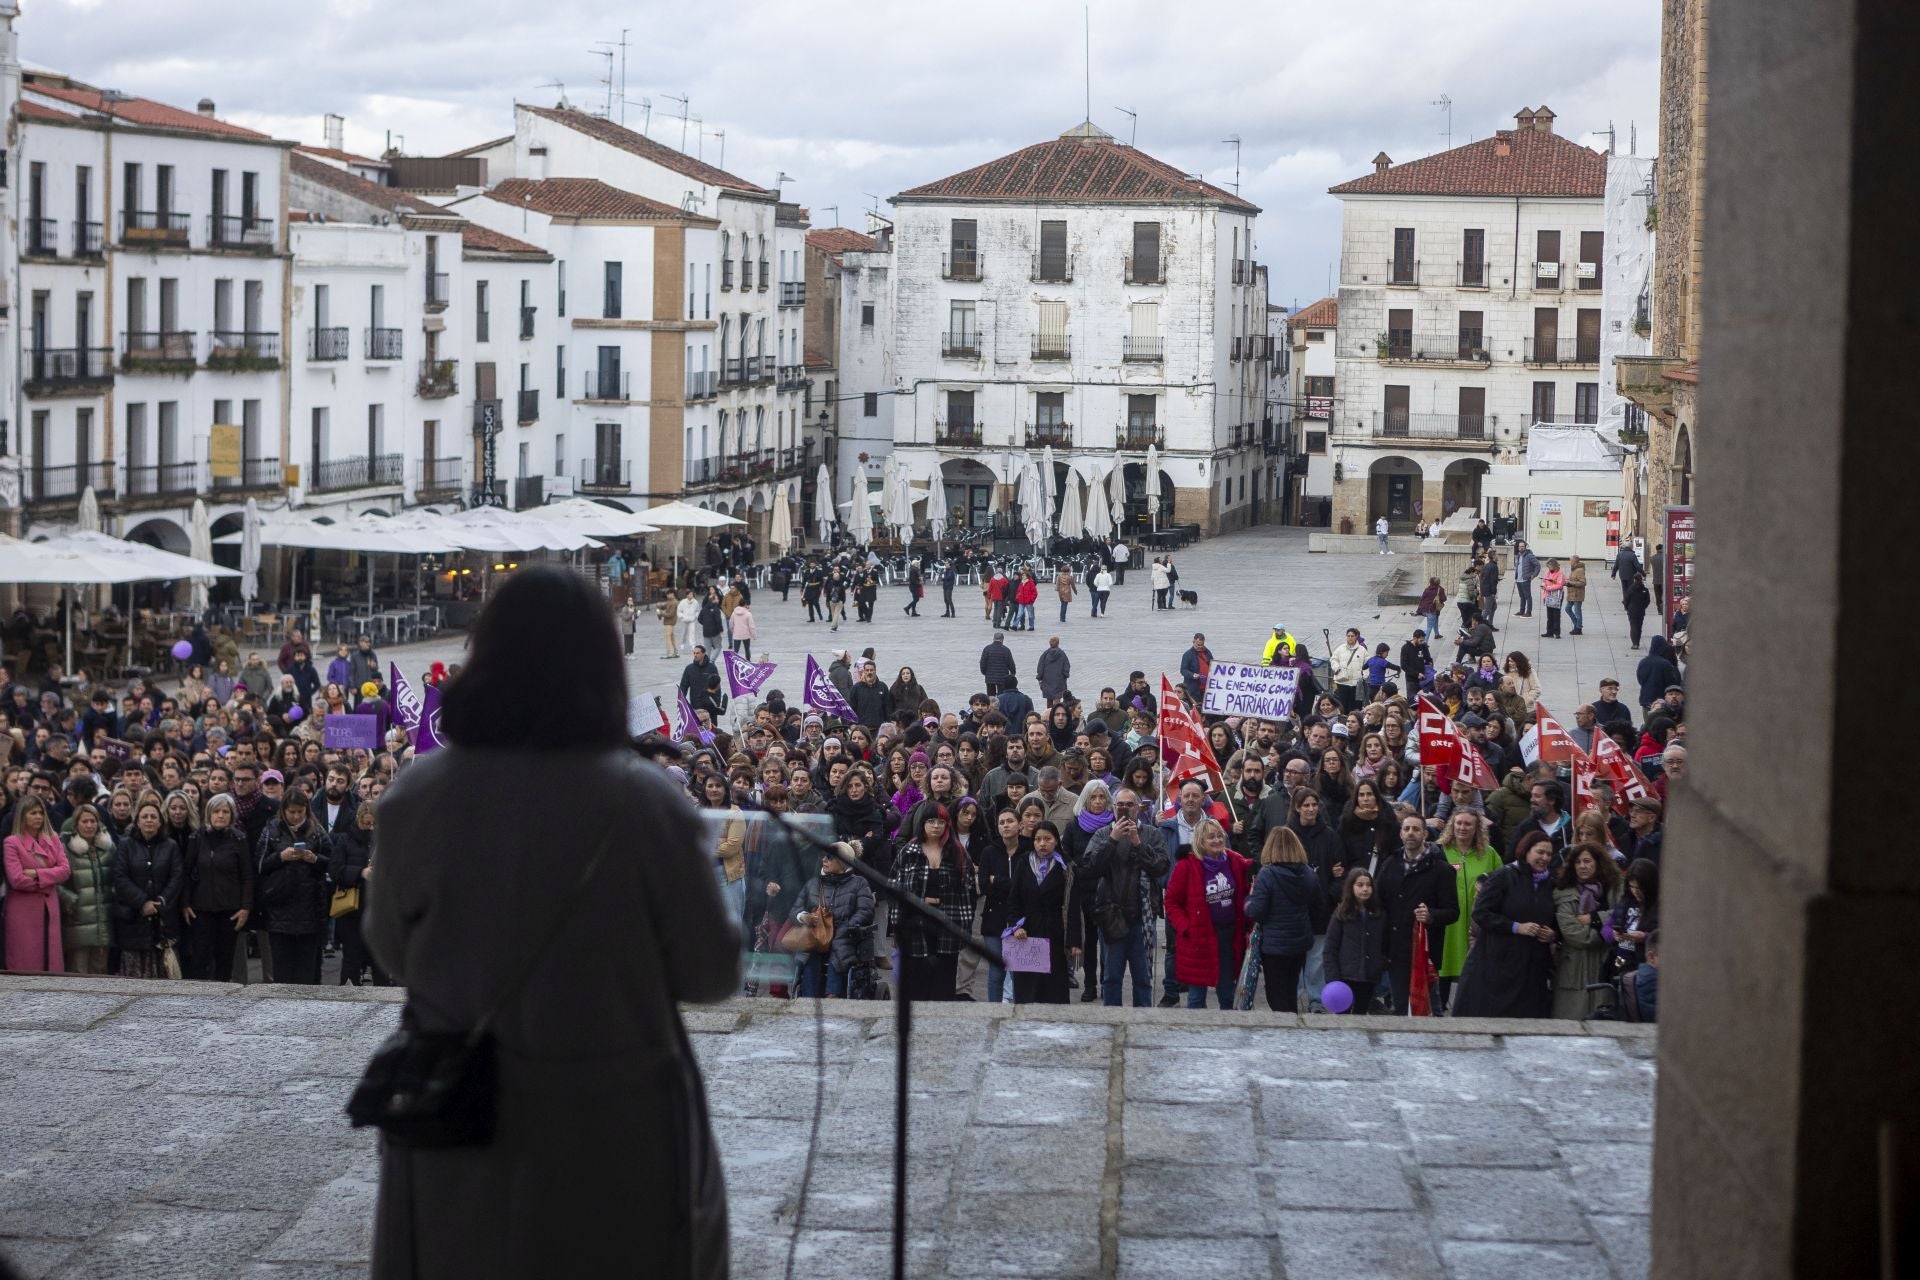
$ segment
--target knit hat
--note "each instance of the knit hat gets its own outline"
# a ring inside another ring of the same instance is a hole
[[[360,688],[361,696],[370,698],[378,696],[380,690],[377,682],[373,680],[367,680]]]

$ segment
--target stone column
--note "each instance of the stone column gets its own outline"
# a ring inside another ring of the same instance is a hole
[[[1911,229],[1920,110],[1910,58],[1920,43],[1920,6],[1864,0],[1743,0],[1713,8],[1705,257],[1701,414],[1731,440],[1698,474],[1703,557],[1691,631],[1699,657],[1689,675],[1691,767],[1672,804],[1661,931],[1664,944],[1654,1191],[1653,1274],[1670,1278],[1914,1275],[1912,1254],[1881,1271],[1882,1239],[1920,1222],[1914,1181],[1882,1180],[1882,1164],[1914,1170],[1920,1142],[1920,964],[1920,855],[1913,827],[1914,764],[1899,740],[1920,717],[1920,698],[1896,650],[1920,625],[1909,552],[1899,541],[1920,459],[1912,407],[1920,398],[1920,311],[1914,304],[1920,246]],[[1754,662],[1758,638],[1792,636],[1792,691],[1766,697],[1767,670]],[[1872,662],[1875,645],[1896,646],[1895,662]]]

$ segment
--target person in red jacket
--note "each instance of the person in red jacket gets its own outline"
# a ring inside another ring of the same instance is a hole
[[[1023,570],[1015,595],[1019,608],[1012,630],[1035,630],[1035,607],[1038,596],[1038,583],[1031,570]]]
[[[1194,825],[1192,855],[1176,862],[1165,892],[1165,910],[1178,938],[1174,950],[1175,977],[1187,988],[1187,1008],[1204,1008],[1209,987],[1215,989],[1221,1009],[1231,1008],[1251,926],[1244,910],[1251,877],[1251,862],[1230,848],[1223,826],[1209,817]]]

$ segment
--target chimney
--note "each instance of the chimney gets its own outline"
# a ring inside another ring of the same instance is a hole
[[[1382,150],[1373,159],[1374,171],[1376,175],[1386,172],[1392,163],[1391,158]]]
[[[1515,116],[1517,131],[1528,131],[1533,129],[1535,125],[1535,114],[1531,108],[1522,108]]]
[[[344,116],[328,112],[324,117],[324,145],[331,150],[344,150]]]
[[[215,117],[216,105],[212,98],[203,97],[197,104],[197,113],[204,117],[211,118]]]
[[[1534,127],[1538,133],[1552,134],[1555,115],[1547,106],[1543,105],[1534,115]]]

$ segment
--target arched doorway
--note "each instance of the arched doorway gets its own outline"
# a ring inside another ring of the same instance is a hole
[[[190,554],[191,543],[187,532],[175,521],[161,517],[153,517],[133,526],[124,535],[127,541],[138,542],[182,555]],[[190,598],[191,583],[185,579],[174,582],[148,582],[132,584],[131,595],[135,607],[163,609],[185,604]]]
[[[1162,466],[1158,473],[1158,498],[1157,511],[1149,513],[1146,490],[1144,463],[1127,463],[1124,472],[1125,497],[1123,528],[1129,531],[1153,527],[1163,527],[1171,522],[1175,508],[1175,486],[1172,478]]]
[[[1410,532],[1421,515],[1423,473],[1418,463],[1403,456],[1393,455],[1376,459],[1369,468],[1369,497],[1366,532],[1371,533],[1374,522],[1383,514],[1392,530],[1397,533]]]
[[[1677,427],[1671,464],[1669,489],[1671,502],[1676,505],[1691,505],[1692,459],[1689,428],[1683,423]]]
[[[981,462],[971,459],[950,459],[941,464],[940,481],[948,528],[985,528],[991,523],[994,491],[999,482],[994,472]]]
[[[1448,465],[1443,477],[1441,511],[1424,513],[1427,520],[1444,519],[1461,510],[1478,510],[1482,500],[1482,483],[1488,473],[1490,464],[1482,459],[1459,459]]]

